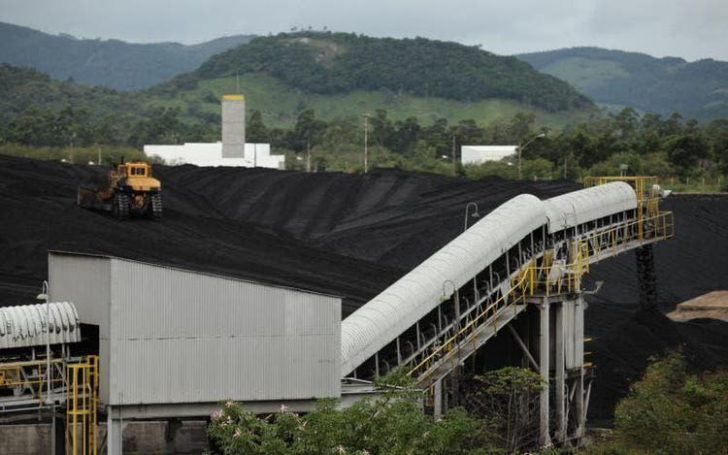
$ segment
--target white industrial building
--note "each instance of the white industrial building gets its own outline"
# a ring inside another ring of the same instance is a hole
[[[185,143],[181,145],[144,145],[144,152],[147,156],[160,158],[170,165],[190,164],[203,167],[214,166],[249,167],[260,167],[285,170],[285,155],[270,155],[270,144],[261,143],[257,144],[245,142],[245,100],[243,95],[225,95],[222,100],[222,142],[210,143]]]
[[[270,144],[256,144],[248,143],[244,144],[244,154],[240,157],[223,157],[223,142],[216,143],[187,143],[180,145],[144,145],[144,153],[150,157],[157,157],[163,159],[166,164],[171,165],[191,164],[202,167],[226,166],[233,167],[260,167],[285,170],[285,155],[270,155]]]
[[[518,146],[514,145],[479,146],[473,145],[465,145],[461,147],[461,163],[464,165],[476,165],[491,161],[499,161],[505,158],[516,155]]]

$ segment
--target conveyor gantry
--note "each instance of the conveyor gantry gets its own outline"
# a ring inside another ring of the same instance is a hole
[[[516,331],[508,326],[529,364],[547,380],[552,374],[556,382],[556,441],[561,443],[583,436],[589,390],[584,384],[582,278],[591,264],[671,237],[674,233],[672,213],[659,211],[659,190],[652,178],[632,177],[626,183],[603,179],[586,179],[587,188],[544,201],[522,195],[502,205],[355,313],[342,322],[342,376],[364,378],[382,375],[396,367],[403,367],[433,399],[435,412],[441,412],[442,381],[455,372],[463,362],[531,305],[539,307],[540,323],[541,352],[534,356]],[[550,444],[548,390],[542,395],[541,444]],[[555,347],[548,345],[549,330],[554,330]],[[554,306],[556,324],[549,322],[549,309]],[[549,348],[556,353],[550,366]]]

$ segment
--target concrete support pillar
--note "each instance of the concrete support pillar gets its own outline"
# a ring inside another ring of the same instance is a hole
[[[108,407],[107,430],[107,455],[122,455],[122,423],[120,419],[113,417],[113,411],[111,406]]]
[[[556,426],[557,428],[555,438],[558,443],[564,443],[567,430],[566,413],[565,406],[566,402],[565,353],[565,340],[568,339],[565,332],[564,313],[564,306],[569,304],[566,302],[562,302],[554,306],[555,314],[555,357],[554,361],[555,371],[555,402]]]
[[[541,376],[545,382],[545,386],[540,396],[540,414],[539,437],[539,442],[541,446],[546,446],[551,444],[549,429],[549,374],[550,370],[549,355],[550,334],[549,333],[550,320],[549,315],[549,305],[548,301],[545,297],[540,305],[539,320],[539,364]]]
[[[442,417],[443,411],[442,406],[443,402],[442,389],[442,380],[437,380],[434,384],[434,398],[433,396],[434,404],[434,410],[433,414],[435,419]]]
[[[576,379],[576,390],[574,404],[574,412],[577,419],[576,431],[573,436],[578,439],[585,435],[586,421],[586,411],[584,403],[584,367],[583,363],[584,353],[583,347],[584,343],[584,312],[585,302],[580,294],[575,301],[574,312],[574,316],[575,344],[577,348],[580,361],[578,377]]]

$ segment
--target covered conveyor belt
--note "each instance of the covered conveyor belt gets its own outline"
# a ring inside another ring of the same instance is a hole
[[[354,371],[368,363],[374,365],[364,367],[377,374],[396,365],[415,365],[479,315],[488,306],[503,324],[523,310],[514,297],[515,278],[523,277],[525,269],[531,268],[531,290],[540,281],[549,285],[569,285],[568,291],[577,292],[581,274],[588,264],[672,235],[671,214],[648,210],[655,205],[639,198],[632,186],[624,182],[613,182],[573,192],[543,201],[531,195],[520,195],[504,203],[362,307],[342,322],[342,376],[368,376]],[[509,318],[495,313],[507,306],[511,308]],[[568,266],[578,258],[579,270]],[[445,304],[455,298],[459,302]]]
[[[69,302],[53,302],[41,304],[6,307],[0,308],[0,348],[13,348],[46,345],[46,343],[53,344],[62,344],[79,342],[81,338],[79,319],[75,306]]]

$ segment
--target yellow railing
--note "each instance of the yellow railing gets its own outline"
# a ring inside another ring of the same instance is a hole
[[[488,322],[489,319],[497,314],[499,309],[502,309],[514,304],[520,300],[524,305],[526,302],[526,297],[529,292],[533,293],[533,274],[529,272],[532,267],[528,266],[513,278],[511,290],[481,310],[472,320],[459,330],[456,334],[445,340],[443,344],[438,346],[428,355],[413,367],[408,373],[408,375],[416,378],[422,374],[430,370],[436,361],[454,349],[459,340],[465,336],[474,334],[480,325]],[[508,299],[512,297],[515,299],[508,304]],[[430,383],[428,388],[431,389],[434,385]]]
[[[44,394],[47,390],[48,386],[48,374],[47,369],[50,365],[50,384],[52,389],[63,385],[64,379],[60,373],[62,370],[62,359],[51,359],[50,362],[43,360],[35,360],[0,364],[0,388],[20,388],[30,390],[34,396],[42,403],[44,400]]]
[[[97,418],[99,371],[99,356],[87,356],[83,362],[68,364],[66,369],[67,387],[67,407],[66,452],[73,455],[96,455],[98,448],[98,425]]]
[[[621,181],[627,183],[634,188],[637,195],[638,201],[642,202],[653,198],[652,191],[653,186],[658,184],[658,178],[654,176],[593,176],[584,177],[583,181],[584,187],[591,187],[613,182]]]
[[[613,256],[620,252],[619,246],[625,242],[632,241],[642,244],[649,242],[664,240],[674,236],[674,224],[672,212],[662,212],[657,215],[636,220],[614,227],[599,231],[581,239],[582,245],[587,251],[585,255],[591,262],[599,261],[605,251],[609,251]]]
[[[70,362],[66,359],[36,360],[15,362],[0,364],[0,388],[21,388],[23,392],[27,391],[42,405],[45,401],[44,395],[48,387],[48,377],[50,376],[50,389],[56,390],[65,388],[66,411],[67,415],[66,452],[75,455],[96,455],[98,445],[98,424],[97,420],[99,369],[99,356],[88,356],[79,362],[74,360]],[[49,366],[51,374],[47,375]]]
[[[535,259],[512,277],[510,290],[499,298],[485,307],[471,320],[456,333],[446,340],[412,368],[408,373],[409,376],[418,377],[431,369],[436,362],[453,350],[460,341],[467,339],[475,340],[474,334],[481,325],[485,324],[501,310],[519,302],[523,304],[527,303],[527,297],[532,296],[538,291],[542,291],[547,295],[573,293],[578,291],[583,273],[588,270],[589,261],[583,257],[584,249],[580,242],[576,241],[572,244],[573,251],[571,263],[564,265],[562,270],[563,274],[555,279],[548,280],[553,267],[563,267],[554,264],[545,257],[541,265],[537,267]]]
[[[610,250],[614,256],[620,252],[619,246],[625,243],[635,241],[641,244],[648,241],[664,240],[674,235],[673,217],[671,212],[663,212],[658,215],[633,221],[600,231],[572,242],[570,252],[570,262],[566,264],[559,264],[552,260],[551,254],[546,253],[538,266],[536,261],[532,261],[511,279],[511,289],[495,301],[489,304],[455,334],[436,347],[424,358],[412,367],[408,374],[416,378],[429,371],[439,360],[455,349],[458,343],[468,339],[475,341],[475,332],[481,326],[488,323],[499,311],[518,302],[526,303],[526,298],[539,292],[546,296],[574,293],[579,292],[583,275],[588,272],[591,262],[599,261],[605,251]]]

